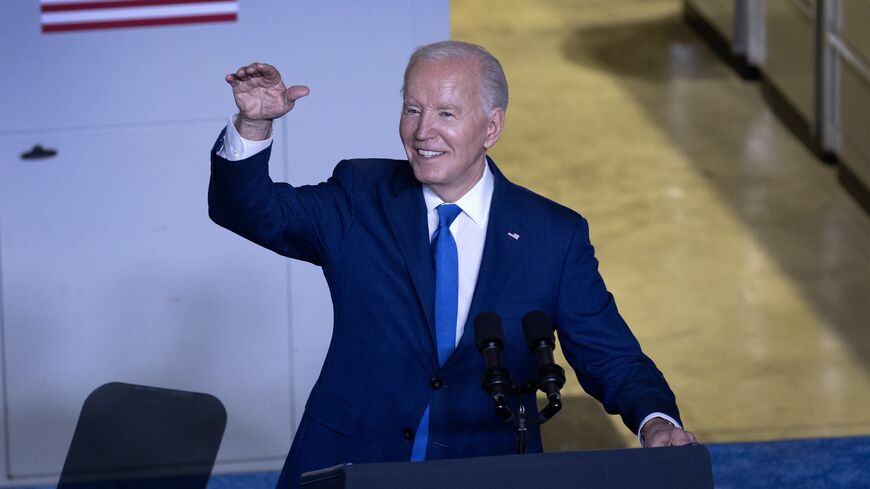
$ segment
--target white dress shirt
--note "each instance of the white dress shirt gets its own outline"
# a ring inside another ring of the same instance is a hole
[[[459,289],[455,345],[458,345],[464,330],[480,268],[494,186],[494,179],[488,163],[480,180],[468,192],[455,202],[462,210],[449,228],[457,245]],[[234,125],[235,115],[229,118],[223,142],[216,154],[230,161],[237,161],[254,155],[267,148],[272,142],[272,134],[264,141],[247,140],[240,136]],[[423,193],[427,211],[428,229],[430,242],[438,224],[439,219],[436,207],[443,202],[432,189],[424,185]],[[639,425],[638,440],[642,442],[640,435],[644,425],[653,418],[658,417],[666,420],[677,427],[682,427],[673,418],[663,413],[656,412],[645,417]]]
[[[474,186],[455,203],[462,211],[451,224],[450,231],[456,243],[458,258],[458,303],[455,345],[458,345],[464,330],[479,272],[486,234],[488,219],[494,186],[492,172],[485,163],[483,175]],[[424,185],[423,194],[427,210],[428,227],[430,244],[440,219],[436,208],[444,202],[432,189]]]

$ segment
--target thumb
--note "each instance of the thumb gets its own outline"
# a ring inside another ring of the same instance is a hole
[[[293,103],[300,98],[307,96],[311,92],[307,86],[295,85],[288,88],[285,92],[285,97],[289,103]]]

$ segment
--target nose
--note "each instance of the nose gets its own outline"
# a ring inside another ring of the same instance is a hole
[[[414,135],[415,139],[423,141],[431,139],[434,137],[433,123],[431,115],[428,112],[423,112],[418,119]]]

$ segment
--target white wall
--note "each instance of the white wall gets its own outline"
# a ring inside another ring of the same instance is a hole
[[[450,36],[447,0],[317,1],[239,1],[239,19],[234,23],[49,34],[40,34],[38,3],[30,0],[6,0],[0,22],[0,65],[8,69],[0,104],[0,249],[0,316],[3,338],[0,360],[3,368],[0,486],[53,483],[59,473],[83,399],[97,386],[115,380],[211,393],[223,400],[230,416],[216,471],[279,469],[328,344],[331,321],[330,302],[320,270],[267,252],[213,225],[207,218],[205,194],[208,176],[208,150],[234,106],[223,75],[250,61],[272,61],[292,83],[308,84],[313,92],[278,126],[271,169],[274,177],[301,184],[323,180],[341,158],[365,156],[401,157],[398,135],[399,93],[404,62],[415,46]],[[18,157],[36,143],[59,150],[56,158],[24,161]]]

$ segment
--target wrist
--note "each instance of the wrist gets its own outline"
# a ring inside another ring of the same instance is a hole
[[[245,119],[241,114],[234,120],[234,125],[240,136],[246,140],[260,141],[270,138],[272,127],[272,120],[255,120]]]
[[[645,446],[645,442],[651,433],[659,429],[675,427],[676,425],[669,420],[659,417],[653,417],[643,424],[639,431],[639,438],[642,446]]]

